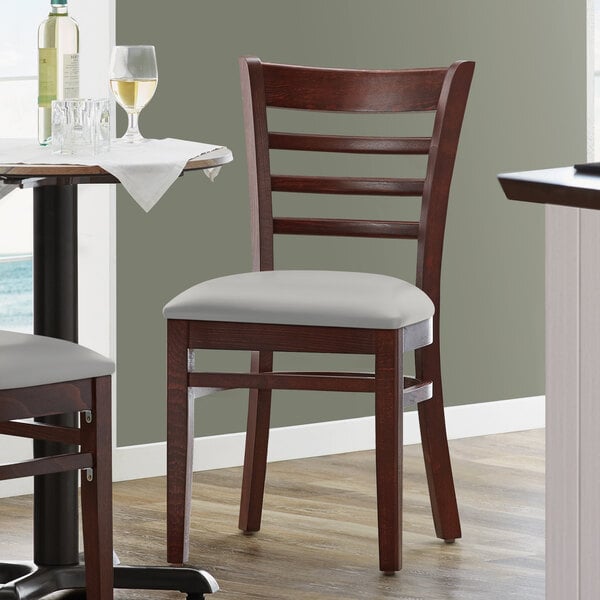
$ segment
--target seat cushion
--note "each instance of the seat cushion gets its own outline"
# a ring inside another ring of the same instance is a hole
[[[13,389],[108,375],[114,372],[115,366],[113,361],[89,349],[74,343],[53,338],[42,336],[4,331],[0,331],[0,389]]]
[[[434,313],[434,305],[425,293],[413,285],[400,279],[378,274],[334,271],[276,270],[232,275],[206,281],[191,287],[174,298],[164,307],[163,314],[167,319],[177,319],[280,324],[382,329],[398,329],[430,318]]]

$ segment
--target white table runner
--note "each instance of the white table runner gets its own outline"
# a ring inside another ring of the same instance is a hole
[[[109,151],[93,156],[67,156],[53,153],[50,147],[42,147],[33,139],[0,139],[0,163],[41,165],[46,164],[65,164],[99,166],[116,177],[139,205],[146,211],[150,210],[178,177],[189,160],[201,156],[208,158],[208,154],[224,147],[214,145],[190,141],[168,138],[159,140],[149,140],[140,144],[127,144],[117,140],[113,140]],[[212,182],[221,168],[220,166],[203,170]]]

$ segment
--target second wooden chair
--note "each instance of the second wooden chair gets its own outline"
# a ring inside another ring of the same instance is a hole
[[[115,367],[113,361],[75,343],[43,336],[5,331],[0,331],[0,434],[32,439],[61,449],[60,453],[17,463],[0,465],[0,480],[37,476],[81,470],[81,496],[85,566],[86,599],[91,600],[109,600],[113,598],[112,509],[111,374]],[[11,590],[0,584],[0,598],[33,598],[27,586],[27,576],[15,581]],[[52,417],[67,413],[80,413],[80,427],[65,427],[52,424]],[[52,577],[45,582],[45,595],[54,591]],[[21,420],[46,418],[46,422],[21,422]],[[57,540],[46,540],[45,549]],[[34,570],[27,565],[22,575]],[[57,581],[56,589],[63,589]]]

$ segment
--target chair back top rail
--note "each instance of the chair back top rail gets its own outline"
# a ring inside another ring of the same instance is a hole
[[[427,69],[387,70],[370,70],[325,68],[263,63],[264,85],[266,105],[271,107],[323,111],[383,113],[387,112],[430,111],[437,108],[442,85],[447,69],[443,68]]]

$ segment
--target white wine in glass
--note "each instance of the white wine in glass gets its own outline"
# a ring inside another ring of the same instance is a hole
[[[139,114],[154,95],[158,82],[157,66],[154,46],[115,46],[112,53],[110,72],[110,84],[112,92],[117,102],[126,112],[128,116],[128,129],[122,139],[128,143],[139,143],[145,140],[139,130],[138,122]]]

